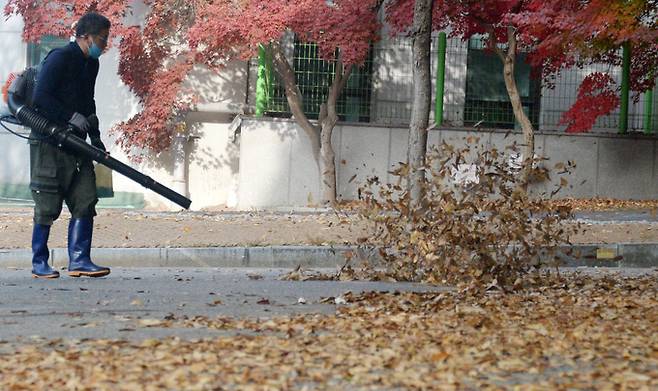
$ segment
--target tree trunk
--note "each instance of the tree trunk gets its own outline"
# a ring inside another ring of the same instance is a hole
[[[322,187],[321,191],[322,203],[334,206],[336,202],[337,189],[335,155],[331,142],[333,130],[338,120],[336,109],[336,104],[338,97],[346,84],[352,70],[351,65],[344,69],[339,55],[336,65],[336,73],[333,81],[329,89],[327,100],[321,107],[319,118],[319,127],[309,121],[303,110],[303,98],[295,79],[294,72],[286,58],[280,45],[276,42],[271,44],[273,63],[276,70],[283,80],[287,100],[296,122],[303,128],[311,140],[314,158],[317,164]]]
[[[332,131],[335,126],[337,119],[331,119],[327,117],[324,121],[321,122],[321,138],[320,161],[320,169],[322,185],[322,202],[326,204],[336,205],[337,185],[336,176],[335,153],[331,144]],[[321,105],[325,106],[326,104]]]
[[[348,79],[353,69],[351,65],[344,69],[339,55],[336,65],[335,76],[329,90],[326,103],[322,104],[319,119],[321,127],[321,134],[320,165],[322,185],[322,202],[336,205],[337,186],[336,173],[335,154],[331,142],[333,130],[338,120],[336,108],[336,102]]]
[[[272,54],[273,65],[276,71],[280,76],[283,82],[287,101],[295,120],[302,128],[306,133],[311,141],[313,155],[319,167],[320,143],[320,128],[311,123],[303,111],[303,97],[296,83],[294,72],[283,51],[283,50],[278,42],[271,42],[270,47]]]
[[[503,68],[505,84],[510,100],[516,120],[521,125],[524,138],[524,143],[523,162],[520,182],[520,186],[523,190],[527,190],[534,157],[534,130],[531,122],[523,110],[521,99],[517,86],[514,74],[515,66],[517,41],[514,27],[508,27],[508,47],[506,52],[496,46],[495,38],[491,30],[489,34],[490,44],[503,62],[504,68]]]
[[[431,40],[432,0],[415,0],[413,26],[413,81],[414,87],[408,146],[408,156],[409,172],[408,177],[409,209],[410,213],[417,208],[422,207],[423,191],[423,185],[425,178],[424,168],[427,149],[427,132],[431,103],[431,79],[430,62]]]

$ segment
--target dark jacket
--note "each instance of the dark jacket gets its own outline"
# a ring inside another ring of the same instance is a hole
[[[99,70],[99,64],[98,59],[86,58],[83,52],[76,42],[71,42],[66,46],[52,50],[43,62],[38,76],[33,98],[35,108],[48,119],[60,125],[65,125],[75,112],[88,116],[96,113],[96,108],[94,98],[95,81]]]

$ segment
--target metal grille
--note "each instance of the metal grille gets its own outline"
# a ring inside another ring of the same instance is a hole
[[[464,112],[464,124],[468,126],[480,126],[486,128],[500,128],[505,129],[518,127],[515,119],[503,76],[503,64],[495,53],[486,49],[480,38],[472,38],[468,44],[466,76],[466,90]],[[521,53],[517,57],[515,65],[515,78],[524,111],[536,129],[538,124],[540,104],[540,80],[534,76],[540,74],[539,70],[531,68],[525,61],[525,54]]]
[[[576,100],[578,88],[583,79],[589,74],[595,72],[607,72],[613,77],[619,86],[621,82],[621,68],[602,64],[595,64],[581,69],[577,68],[562,71],[557,77],[552,88],[544,87],[542,91],[542,106],[540,124],[542,130],[560,130],[565,127],[559,125],[560,118],[573,104]],[[645,95],[640,95],[635,103],[633,99],[633,92],[631,92],[631,101],[629,105],[628,120],[628,130],[633,131],[643,131],[643,122],[645,99]],[[619,108],[608,115],[598,118],[592,131],[599,132],[618,132],[620,117]],[[658,117],[655,109],[657,102],[654,93],[653,130],[656,131]]]
[[[329,61],[321,59],[317,44],[302,42],[296,39],[294,43],[293,66],[297,83],[303,97],[303,103],[304,111],[310,119],[317,119],[320,112],[321,105],[326,102],[329,88],[334,79],[335,73],[336,61]],[[372,51],[362,67],[354,67],[346,84],[337,101],[337,111],[341,121],[364,122],[371,122],[370,107],[372,85]],[[290,111],[281,82],[277,80],[271,88],[271,94],[267,104],[266,113],[271,116],[291,116]]]
[[[502,63],[495,54],[484,49],[480,39],[463,40],[449,37],[446,50],[443,126],[453,127],[500,128],[518,128],[505,87],[502,72]],[[410,39],[384,39],[375,44],[365,66],[354,72],[346,89],[340,97],[338,110],[342,120],[368,122],[381,125],[407,126],[410,120],[413,91],[412,58],[412,44]],[[516,78],[524,109],[536,129],[563,131],[565,127],[559,123],[561,117],[576,101],[578,86],[587,75],[596,71],[610,72],[620,84],[621,68],[604,65],[598,65],[564,70],[558,75],[552,88],[543,85],[524,61],[524,55],[520,53],[516,66]],[[310,118],[316,118],[333,76],[335,63],[321,60],[318,55],[316,45],[295,41],[294,70],[304,98],[304,107]],[[658,132],[658,93],[653,93],[653,102],[648,102],[645,94],[632,99],[629,108],[628,131],[642,131],[647,122],[645,107],[652,105],[651,116],[648,121],[653,132]],[[267,106],[269,115],[278,116],[290,116],[283,88],[276,83]],[[592,132],[617,132],[619,127],[619,109],[598,119]],[[437,65],[437,37],[432,42],[431,68],[434,100]],[[432,104],[432,118],[436,107]]]
[[[447,42],[444,99],[444,126],[489,128],[518,128],[504,84],[502,73],[502,64],[494,53],[484,50],[482,42],[476,38],[466,41],[449,37]],[[535,76],[539,70],[531,73],[529,66],[525,64],[524,55],[520,53],[516,66],[516,78],[524,110],[536,129],[562,131],[566,127],[559,124],[560,118],[575,102],[579,85],[588,74],[598,71],[609,72],[621,83],[621,68],[607,65],[594,65],[582,68],[566,69],[561,72],[552,88],[542,86],[541,80]],[[373,110],[376,114],[373,119],[374,123],[406,126],[410,120],[413,82],[411,69],[412,57],[410,40],[399,39],[380,42],[375,48],[373,80]],[[644,93],[631,100],[628,123],[628,131],[644,131],[647,120],[653,133],[658,133],[658,93],[654,93],[650,103]],[[619,109],[609,115],[598,118],[592,132],[617,132],[619,127]],[[432,45],[431,66],[433,89],[436,77],[437,40],[435,36]],[[650,119],[645,117],[645,108],[648,104],[652,106]]]
[[[377,43],[374,48],[373,75],[372,122],[385,125],[402,126],[408,125],[411,115],[413,90],[412,53],[412,42],[408,39],[386,39]],[[448,39],[445,58],[446,66],[444,85],[444,126],[464,126],[466,65],[468,44],[458,39]],[[437,68],[437,38],[435,35],[432,42],[431,64],[433,100],[436,86]],[[431,110],[434,117],[434,103]]]

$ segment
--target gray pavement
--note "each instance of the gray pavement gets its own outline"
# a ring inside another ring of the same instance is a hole
[[[143,327],[145,323],[195,316],[249,318],[262,318],[303,313],[333,313],[336,308],[335,301],[321,302],[325,298],[338,297],[348,291],[355,293],[366,291],[419,291],[448,289],[424,284],[345,281],[285,281],[278,278],[291,271],[289,269],[165,268],[115,268],[108,277],[99,279],[62,277],[55,280],[32,279],[28,269],[4,269],[0,271],[0,342],[26,341],[35,338],[58,339],[73,339],[98,338],[135,340],[173,336],[185,338],[199,338],[228,333],[224,331],[202,328],[183,328]],[[336,269],[314,270],[329,273]],[[307,304],[298,303],[301,297]]]
[[[617,210],[613,211],[601,211],[577,212],[573,215],[577,221],[581,221],[587,223],[609,223],[613,222],[617,223],[626,222],[633,222],[654,223],[658,222],[658,214],[649,210]]]
[[[141,327],[143,322],[158,321],[168,318],[180,319],[193,316],[268,317],[284,314],[334,312],[336,305],[320,302],[323,298],[338,296],[347,291],[358,292],[376,290],[418,290],[441,289],[427,285],[402,283],[311,281],[298,282],[277,280],[279,276],[300,265],[330,272],[344,263],[346,254],[356,254],[355,260],[376,257],[376,251],[360,252],[355,245],[305,245],[254,246],[220,246],[189,248],[94,248],[93,255],[98,262],[113,267],[113,273],[106,279],[74,279],[66,276],[54,281],[35,280],[30,277],[30,250],[25,248],[0,248],[0,350],[4,341],[26,340],[34,336],[42,338],[107,338],[130,339],[156,338],[171,335],[194,338],[226,333],[218,330],[186,328]],[[574,245],[572,254],[564,257],[566,264],[572,266],[591,266],[584,270],[596,272],[602,266],[627,273],[649,272],[658,265],[658,243],[607,243]],[[576,216],[578,220],[595,224],[606,222],[647,222],[658,225],[657,217],[649,211],[584,212]],[[149,220],[169,218],[177,214],[158,213],[148,214],[125,212],[126,221],[147,216]],[[54,248],[51,255],[56,267],[65,267],[67,260],[66,249]],[[6,219],[30,217],[26,212],[2,212]],[[307,304],[298,304],[299,298],[304,298]],[[279,220],[273,219],[272,224],[280,224]],[[8,234],[6,227],[2,235]]]
[[[188,339],[253,332],[237,330],[216,330],[203,327],[183,327],[175,321],[171,327],[163,327],[162,323],[168,319],[180,320],[198,317],[266,320],[281,315],[310,314],[333,314],[339,305],[350,305],[336,302],[335,298],[342,297],[347,291],[356,294],[368,291],[448,291],[450,287],[416,283],[359,281],[290,281],[280,279],[291,269],[222,268],[115,268],[109,276],[104,278],[72,278],[65,275],[58,279],[50,280],[33,279],[27,269],[0,269],[0,351],[15,342],[61,339],[69,340],[104,339],[139,340],[172,336]],[[646,274],[658,276],[658,270],[633,268],[583,268],[562,268],[563,273],[577,273],[635,276]],[[306,273],[333,273],[336,269],[314,269]]]

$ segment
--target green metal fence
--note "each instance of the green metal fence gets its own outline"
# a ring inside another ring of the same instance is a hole
[[[514,115],[505,84],[503,73],[503,65],[498,56],[486,49],[481,39],[473,38],[468,41],[467,51],[466,78],[466,87],[464,111],[464,125],[469,126],[477,125],[488,128],[513,128],[515,124]],[[533,70],[525,61],[525,54],[518,54],[515,69],[515,78],[523,108],[535,127],[539,125],[539,117],[541,86],[538,78],[532,76]],[[538,70],[534,70],[536,74]]]
[[[294,40],[293,66],[297,83],[303,97],[303,103],[304,111],[310,119],[317,119],[320,112],[321,105],[326,102],[329,88],[334,79],[336,62],[324,60],[320,57],[319,49],[316,44]],[[371,95],[372,89],[372,51],[363,65],[353,69],[347,83],[337,101],[337,110],[340,120],[356,122],[370,122]],[[277,81],[269,89],[269,96],[264,113],[271,116],[281,116],[286,117],[291,115],[285,95],[285,91],[281,83]]]
[[[492,128],[514,129],[519,127],[515,120],[504,82],[501,61],[495,54],[486,49],[479,37],[464,41],[448,38],[445,47],[445,63],[443,69],[438,62],[442,55],[437,35],[432,43],[432,75],[435,98],[443,90],[443,112],[439,114],[440,105],[433,105],[433,117],[447,127]],[[411,40],[381,40],[374,45],[365,65],[354,72],[338,103],[338,110],[342,121],[357,121],[385,125],[406,126],[410,120],[413,88]],[[621,83],[621,68],[604,65],[596,65],[580,69],[564,70],[556,79],[553,88],[544,87],[539,79],[540,69],[531,69],[525,61],[525,54],[518,54],[515,75],[524,110],[536,129],[561,131],[560,118],[576,100],[578,86],[587,74],[597,71],[608,71]],[[294,41],[293,66],[304,101],[304,108],[311,118],[316,118],[321,104],[325,101],[328,87],[333,79],[334,63],[319,58],[316,45]],[[642,94],[629,102],[628,114],[628,131],[658,132],[658,94]],[[290,116],[283,88],[273,76],[264,113],[271,116]],[[593,131],[617,132],[620,125],[620,112],[618,110],[598,120]],[[444,89],[436,88],[437,79],[443,82]]]

